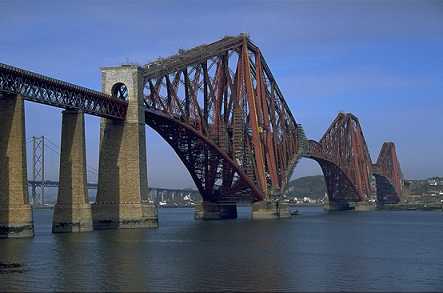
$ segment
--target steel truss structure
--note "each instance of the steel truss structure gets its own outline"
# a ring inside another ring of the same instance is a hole
[[[45,136],[39,137],[32,137],[32,182],[40,182],[40,185],[35,184],[31,184],[31,189],[32,205],[34,206],[45,205],[45,191],[46,187],[45,180]]]
[[[145,101],[147,110],[146,122],[168,141],[185,164],[205,200],[214,201],[229,201],[245,199],[262,200],[284,190],[299,155],[298,126],[291,113],[277,84],[260,51],[245,34],[237,37],[227,37],[217,42],[185,51],[166,59],[161,59],[144,66]]]
[[[117,99],[106,94],[48,77],[8,65],[0,63],[0,92],[10,94],[23,96],[27,100],[66,109],[78,109],[86,113],[102,117],[122,120],[125,118],[127,107],[127,102]]]
[[[360,201],[367,200],[369,195],[373,192],[371,185],[371,177],[374,176],[376,180],[377,199],[386,203],[399,203],[402,190],[403,179],[399,162],[397,157],[394,143],[384,143],[380,154],[376,164],[372,164],[372,162],[362,130],[361,126],[357,117],[350,113],[340,113],[338,115],[319,142],[312,140],[307,141],[303,156],[316,160],[320,165],[324,174],[329,198],[330,201]]]
[[[378,202],[389,203],[399,203],[403,187],[403,176],[401,170],[399,161],[397,157],[395,144],[391,142],[385,142],[383,145],[376,163],[373,167],[373,173],[376,179],[377,199]]]
[[[351,201],[361,201],[367,198],[371,191],[370,183],[372,163],[363,133],[358,118],[350,113],[340,113],[332,123],[319,142],[313,141],[309,141],[307,151],[305,156],[316,160],[320,165],[324,173],[329,199],[336,201],[344,200]]]
[[[320,164],[326,180],[329,199],[335,201],[361,201],[366,199],[371,192],[370,178],[373,174],[376,178],[378,196],[380,200],[399,201],[402,185],[402,176],[394,145],[390,143],[384,144],[376,165],[372,163],[358,118],[349,113],[340,113],[319,141],[307,140],[301,125],[297,124],[259,48],[251,42],[246,34],[235,37],[226,37],[212,44],[199,46],[189,50],[180,50],[178,54],[164,59],[159,59],[142,67],[145,109],[145,122],[155,130],[171,145],[190,173],[204,200],[214,202],[256,201],[273,199],[283,193],[300,157],[312,158]],[[0,98],[9,94],[22,96],[27,100],[62,108],[79,109],[86,113],[111,119],[125,120],[127,108],[127,89],[118,87],[115,97],[0,63]]]

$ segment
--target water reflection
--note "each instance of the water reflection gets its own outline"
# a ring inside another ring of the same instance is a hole
[[[36,237],[31,239],[0,241],[0,263],[15,263],[23,265],[23,271],[0,275],[0,290],[25,290],[150,291],[197,291],[225,290],[258,291],[283,290],[295,291],[354,290],[441,290],[443,282],[443,254],[439,245],[443,240],[443,227],[442,214],[433,212],[389,213],[361,213],[327,214],[320,210],[306,210],[302,215],[292,219],[276,221],[252,221],[248,219],[249,211],[241,208],[240,219],[220,222],[197,222],[193,220],[192,210],[184,209],[160,210],[160,228],[152,230],[114,230],[72,234],[51,234],[51,211],[35,211]]]
[[[22,291],[26,290],[27,286],[26,273],[30,271],[33,264],[31,263],[27,263],[24,259],[29,259],[33,249],[32,242],[27,239],[15,239],[14,241],[6,240],[0,241],[0,280],[5,279],[15,280],[7,285],[11,290]],[[0,289],[2,286],[0,282]]]

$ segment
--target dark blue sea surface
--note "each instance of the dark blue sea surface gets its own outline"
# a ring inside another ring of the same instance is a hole
[[[253,221],[249,219],[250,208],[239,208],[240,217],[236,220],[201,222],[193,220],[193,209],[163,209],[159,210],[160,228],[151,230],[114,230],[72,234],[51,234],[52,210],[34,210],[36,234],[34,239],[0,240],[0,291],[11,290],[30,290],[147,291],[216,291],[225,290],[248,291],[443,291],[443,211],[393,211],[327,213],[318,208],[299,209],[301,214],[290,219]]]

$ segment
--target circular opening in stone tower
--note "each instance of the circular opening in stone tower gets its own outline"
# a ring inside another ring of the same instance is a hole
[[[112,96],[113,96],[121,100],[126,101],[128,100],[128,90],[127,86],[123,83],[116,83],[112,88]]]

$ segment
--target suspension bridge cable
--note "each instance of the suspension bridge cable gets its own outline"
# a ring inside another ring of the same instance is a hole
[[[87,171],[88,171],[94,175],[98,175],[98,170],[95,168],[87,164],[86,169],[87,167]],[[58,155],[60,156],[60,152],[57,150],[56,150],[50,146],[49,145],[45,145],[46,148],[54,152]],[[55,145],[55,144],[51,142],[51,144],[57,147],[57,145]],[[49,139],[48,141],[50,142]]]
[[[53,152],[59,156],[61,155],[59,151],[58,150],[60,147],[55,143],[48,139],[47,137],[43,136],[44,140],[49,144],[45,144],[45,148]],[[97,168],[94,167],[88,164],[87,164],[86,168],[87,168],[86,172],[92,173],[92,175],[98,175],[98,171]],[[26,141],[26,144],[28,144],[32,143],[33,139],[33,136]]]
[[[46,137],[43,138],[49,143],[53,145],[54,147],[59,148],[59,145],[58,145],[50,140]]]
[[[60,152],[57,150],[56,150],[49,146],[45,146],[46,148],[52,151],[58,155],[60,155]]]

